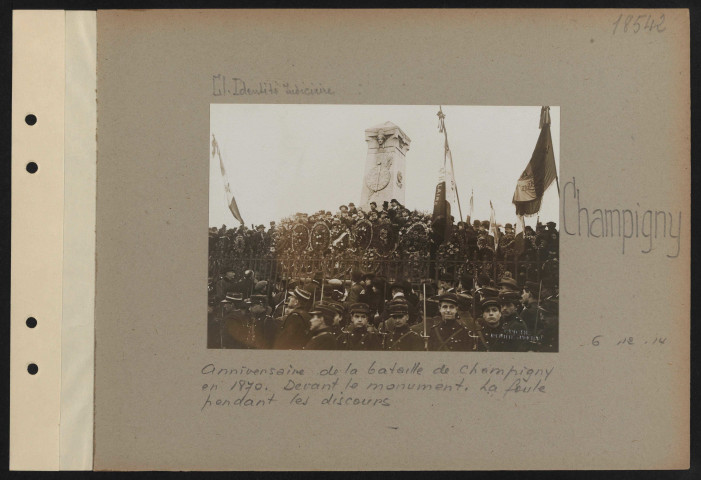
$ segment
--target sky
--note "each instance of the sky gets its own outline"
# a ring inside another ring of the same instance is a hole
[[[431,212],[435,190],[443,160],[444,136],[438,129],[438,105],[407,106],[365,105],[308,105],[212,104],[210,108],[210,133],[215,135],[229,179],[231,189],[246,225],[268,224],[298,212],[313,213],[322,209],[336,212],[341,204],[360,203],[367,152],[365,129],[390,121],[400,127],[412,140],[406,157],[405,202],[407,208]],[[515,223],[515,208],[511,202],[517,181],[530,159],[539,134],[540,107],[449,106],[442,106],[463,216],[468,216],[470,195],[474,192],[474,219],[489,220],[491,199],[498,224]],[[210,148],[209,226],[237,226],[238,222],[229,211],[218,157],[212,157]],[[555,181],[545,193],[539,215],[541,222],[559,221],[559,198]],[[560,109],[551,105],[551,130],[556,164],[559,169]],[[452,212],[457,221],[459,215],[457,205],[452,205]],[[536,217],[525,219],[527,225],[535,225]]]

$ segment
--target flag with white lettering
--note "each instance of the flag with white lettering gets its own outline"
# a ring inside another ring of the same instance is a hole
[[[537,213],[540,209],[542,198],[545,191],[557,177],[550,126],[549,107],[543,106],[541,112],[540,127],[541,131],[531,158],[526,168],[518,180],[512,202],[516,205],[516,215],[532,215]]]
[[[217,155],[219,159],[221,173],[223,181],[229,209],[236,220],[238,220],[243,225],[244,223],[231,189],[227,173],[224,166],[220,150],[215,138],[212,134],[212,157]]]

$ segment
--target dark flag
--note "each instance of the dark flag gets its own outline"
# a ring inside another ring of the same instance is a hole
[[[531,158],[527,166],[518,180],[512,202],[516,205],[516,215],[532,215],[537,213],[540,209],[542,198],[545,191],[557,177],[550,127],[549,107],[545,106],[541,111],[540,127],[541,131]]]
[[[451,216],[451,210],[450,203],[446,198],[446,180],[445,169],[442,168],[438,183],[435,192],[433,213],[431,223],[434,234],[434,239],[438,245],[450,238],[452,225]]]

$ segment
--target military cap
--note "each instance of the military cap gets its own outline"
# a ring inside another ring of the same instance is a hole
[[[499,294],[499,290],[493,287],[489,286],[481,288],[481,296],[484,297],[492,297],[496,298]]]
[[[481,226],[488,229],[490,225],[490,222],[486,220],[485,220],[481,222]]]
[[[513,229],[513,228],[512,224],[508,223],[503,227],[507,230],[512,229]]]
[[[540,284],[536,282],[529,281],[525,281],[524,289],[529,291],[535,295],[539,293],[540,288]]]
[[[368,304],[364,303],[356,303],[352,305],[351,305],[349,310],[351,314],[351,315],[355,313],[360,313],[368,315],[370,314],[370,309]]]
[[[463,309],[465,309],[469,308],[472,304],[473,298],[470,294],[463,292],[457,294],[458,302],[458,306]]]
[[[498,308],[499,308],[499,303],[498,298],[494,297],[487,297],[482,300],[480,305],[483,310],[490,306],[494,306]]]
[[[554,229],[556,225],[556,223],[552,221],[550,221],[546,223],[546,226],[550,229]]]
[[[450,303],[457,306],[458,304],[458,298],[456,294],[454,293],[447,293],[436,297],[440,304],[441,303]]]
[[[373,205],[377,206],[377,203],[375,201],[371,201],[369,204],[369,205]]]
[[[342,303],[335,301],[330,301],[326,300],[326,301],[320,303],[327,305],[331,308],[337,313],[335,314],[343,315],[345,309]]]
[[[499,281],[498,285],[503,288],[509,290],[518,291],[519,287],[517,283],[513,278],[509,277],[504,277]]]
[[[306,288],[303,288],[298,286],[289,294],[303,301],[308,301],[310,300],[312,296],[312,292]],[[307,287],[307,285],[304,286]]]
[[[347,205],[350,207],[354,207],[355,206],[353,202],[351,202]]]
[[[320,315],[324,317],[325,322],[330,324],[333,320],[333,319],[336,314],[336,310],[326,304],[321,303],[317,303],[315,306],[310,309],[309,314],[312,315]]]
[[[254,291],[259,294],[262,293],[266,292],[268,284],[268,282],[264,280],[261,280],[256,283],[254,287]]]
[[[265,229],[265,226],[261,224],[257,226],[256,229],[260,230],[261,229]]]
[[[391,199],[391,202],[389,203],[398,203],[396,204],[400,203],[395,199]]]
[[[392,302],[388,307],[388,312],[390,316],[399,315],[406,315],[409,313],[408,302]]]
[[[501,304],[512,303],[517,304],[520,300],[520,296],[517,291],[507,290],[503,290],[499,292],[498,300]]]

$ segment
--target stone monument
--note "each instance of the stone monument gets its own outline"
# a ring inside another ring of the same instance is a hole
[[[405,156],[408,151],[411,140],[399,127],[388,121],[383,124],[372,127],[365,130],[365,138],[368,145],[368,149],[360,205],[365,211],[369,210],[369,203],[374,200],[380,210],[384,201],[390,202],[394,198],[404,205],[405,197]]]

